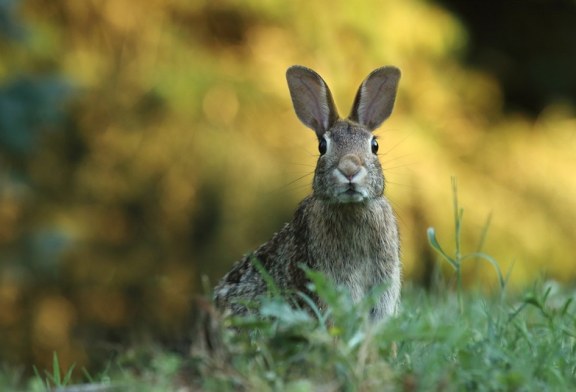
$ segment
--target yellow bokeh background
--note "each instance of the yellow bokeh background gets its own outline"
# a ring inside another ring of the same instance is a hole
[[[484,249],[499,261],[504,272],[510,270],[510,287],[521,287],[544,275],[563,281],[573,281],[576,274],[571,249],[576,231],[576,119],[573,107],[563,102],[552,103],[535,118],[520,112],[505,112],[501,87],[492,75],[463,65],[462,56],[468,44],[467,30],[454,15],[432,2],[422,0],[314,1],[130,1],[126,0],[70,1],[33,0],[21,5],[20,13],[29,31],[26,46],[12,46],[10,59],[0,60],[0,81],[7,81],[16,73],[47,68],[67,77],[75,91],[68,108],[72,118],[66,131],[47,133],[26,166],[33,186],[6,185],[0,193],[0,246],[18,253],[18,241],[28,233],[59,232],[67,243],[47,275],[38,271],[44,255],[25,268],[3,253],[0,282],[0,350],[7,359],[49,366],[54,350],[65,364],[90,365],[102,347],[88,342],[118,341],[136,331],[158,331],[159,336],[174,334],[189,312],[191,294],[202,292],[202,275],[213,285],[234,261],[266,240],[290,218],[298,203],[309,191],[317,153],[315,134],[299,123],[292,110],[284,74],[289,65],[301,64],[317,70],[329,84],[342,117],[347,115],[360,81],[376,67],[391,64],[403,70],[397,102],[392,116],[378,131],[388,196],[395,207],[401,226],[405,281],[424,281],[432,253],[426,242],[426,229],[432,225],[447,250],[454,249],[451,177],[458,179],[460,206],[464,208],[463,246],[473,252],[488,216],[492,216]],[[495,274],[488,265],[469,265],[464,271],[468,286],[495,288]]]

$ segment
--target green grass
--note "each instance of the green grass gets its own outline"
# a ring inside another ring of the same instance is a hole
[[[509,391],[576,390],[576,326],[575,291],[551,281],[538,282],[521,293],[508,293],[505,278],[494,259],[481,251],[481,243],[474,252],[464,253],[460,245],[463,214],[455,195],[455,255],[447,254],[437,240],[433,228],[428,231],[431,246],[454,268],[455,287],[440,281],[431,293],[406,283],[403,291],[402,308],[398,315],[387,322],[374,324],[368,316],[377,292],[359,304],[354,304],[346,291],[332,285],[319,272],[307,271],[313,290],[327,305],[325,310],[318,309],[308,300],[310,310],[294,308],[271,287],[271,294],[261,299],[255,314],[221,320],[214,311],[206,311],[197,326],[196,341],[190,354],[179,355],[158,347],[143,347],[131,349],[99,375],[85,377],[94,385],[98,383],[124,391],[171,391],[186,386],[192,390],[223,391]],[[463,290],[461,282],[461,266],[469,260],[486,260],[492,266],[500,283],[499,292],[489,295]],[[36,371],[36,376],[23,390],[40,391],[69,384],[72,369],[60,369],[55,354],[53,369],[46,372]],[[0,372],[0,384],[7,390],[17,384],[8,372]],[[485,238],[486,227],[480,237]]]
[[[463,310],[459,309],[457,297],[450,294],[445,297],[432,296],[417,289],[407,288],[401,314],[386,324],[373,326],[361,315],[368,313],[354,308],[346,293],[330,290],[333,324],[327,325],[299,311],[291,311],[285,303],[273,299],[264,301],[261,311],[268,321],[264,323],[255,318],[253,322],[259,327],[259,333],[254,334],[253,326],[245,318],[234,320],[239,332],[232,336],[228,347],[233,349],[228,371],[220,373],[208,371],[204,376],[204,387],[213,390],[234,390],[236,383],[252,390],[318,390],[329,385],[328,390],[370,391],[393,390],[570,390],[576,387],[576,321],[570,293],[564,293],[552,284],[541,284],[526,292],[523,298],[511,304],[502,303],[499,297],[493,299],[470,293],[463,294]],[[325,283],[316,276],[316,282]]]
[[[105,379],[107,385],[118,385],[121,390],[163,391],[176,390],[182,385],[193,385],[192,390],[223,391],[249,390],[266,391],[315,391],[319,390],[356,391],[426,391],[431,390],[452,391],[509,391],[576,390],[576,314],[572,300],[575,294],[552,282],[539,283],[512,299],[505,300],[499,295],[489,297],[477,293],[463,292],[461,297],[462,309],[456,295],[448,290],[445,294],[431,294],[410,286],[405,287],[401,313],[397,317],[383,324],[372,325],[366,316],[370,301],[354,306],[346,293],[333,287],[316,273],[312,277],[320,295],[329,303],[330,321],[306,311],[293,308],[279,297],[264,298],[257,315],[228,319],[223,322],[234,330],[216,327],[207,334],[217,337],[209,347],[184,356],[158,348],[140,348],[127,353],[103,374],[92,376],[94,384]],[[40,373],[21,390],[42,391],[49,386],[63,386],[69,381],[53,372]],[[7,391],[10,382],[5,375],[1,379]]]
[[[64,372],[61,370],[57,352],[53,352],[53,356],[52,371],[50,372],[46,370],[43,371],[43,375],[34,365],[33,369],[36,376],[36,380],[42,380],[42,387],[48,391],[52,386],[57,387],[61,387],[66,385],[70,383],[75,366],[75,365],[72,366]]]

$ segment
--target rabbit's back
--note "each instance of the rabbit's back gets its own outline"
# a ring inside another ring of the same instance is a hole
[[[288,223],[267,242],[262,245],[255,251],[243,257],[240,261],[236,262],[232,269],[223,277],[215,288],[214,293],[215,304],[220,308],[228,310],[235,314],[243,314],[248,311],[247,302],[253,302],[271,289],[260,270],[265,270],[264,274],[271,278],[275,287],[285,293],[289,291],[306,291],[306,280],[304,271],[299,267],[299,263],[307,264],[307,247],[303,239],[305,235],[303,230],[295,231],[295,227],[300,225],[293,221]]]

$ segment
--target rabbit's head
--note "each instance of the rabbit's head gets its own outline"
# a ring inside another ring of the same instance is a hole
[[[336,203],[358,203],[382,196],[384,189],[384,179],[381,166],[377,156],[378,143],[372,132],[382,124],[391,114],[394,104],[400,73],[399,69],[390,66],[376,69],[362,82],[356,96],[351,113],[347,119],[340,119],[330,91],[324,80],[313,70],[300,66],[292,66],[287,71],[287,80],[295,111],[299,119],[307,126],[315,131],[318,139],[320,156],[318,160],[313,183],[315,197]]]

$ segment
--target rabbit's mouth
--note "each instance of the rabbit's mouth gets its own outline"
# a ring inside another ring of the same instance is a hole
[[[353,184],[349,184],[347,188],[338,194],[337,197],[338,201],[342,203],[356,203],[361,202],[365,200],[365,194],[356,188]]]

